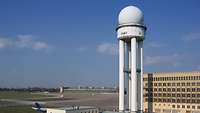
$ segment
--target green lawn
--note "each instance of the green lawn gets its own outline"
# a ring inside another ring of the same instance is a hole
[[[31,108],[33,106],[29,105],[24,105],[13,102],[1,101],[0,102],[0,113],[39,113],[37,112]],[[0,100],[3,99],[7,99],[22,100],[35,99],[40,98],[44,98],[48,96],[37,94],[33,94],[29,92],[24,92],[8,91],[0,91]]]
[[[32,94],[29,92],[23,92],[9,91],[0,91],[0,99],[24,99],[22,100],[27,99],[38,98],[47,97],[45,95],[33,94]]]
[[[32,110],[31,106],[25,106],[17,105],[19,106],[14,106],[4,107],[0,107],[0,113],[39,113],[37,111],[33,110]]]

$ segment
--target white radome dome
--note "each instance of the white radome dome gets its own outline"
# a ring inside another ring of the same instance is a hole
[[[134,6],[128,6],[124,8],[120,11],[118,18],[118,21],[119,25],[134,24],[138,24],[143,25],[144,18],[143,15],[142,11],[138,8]]]

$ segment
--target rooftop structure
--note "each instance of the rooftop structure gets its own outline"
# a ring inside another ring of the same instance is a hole
[[[47,108],[47,113],[99,113],[99,110],[97,108],[88,106],[74,106],[70,107],[58,108]]]

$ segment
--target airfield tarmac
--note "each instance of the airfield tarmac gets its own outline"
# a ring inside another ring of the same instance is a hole
[[[23,96],[23,94],[22,92],[18,94],[19,93],[13,92],[9,92],[12,93],[9,97],[3,95],[2,97],[1,92],[0,93],[0,103],[4,103],[4,106],[0,106],[0,113],[1,113],[2,110],[5,109],[3,113],[13,113],[13,111],[9,111],[9,109],[13,108],[15,110],[16,108],[19,112],[20,113],[27,113],[28,110],[29,112],[30,113],[36,113],[36,112],[31,110],[31,106],[32,106],[34,102],[38,102],[42,104],[43,107],[55,108],[73,106],[94,106],[98,108],[99,108],[100,111],[107,111],[105,110],[113,111],[117,109],[118,109],[118,93],[107,93],[87,92],[88,91],[81,92],[72,92],[68,91],[64,93],[64,97],[62,98],[58,97],[61,96],[57,93],[46,93],[42,92],[36,93],[29,93],[25,92]],[[15,96],[13,97],[12,95],[13,95]]]
[[[46,105],[54,107],[58,107],[73,106],[94,106],[100,109],[100,111],[110,110],[114,111],[112,110],[117,110],[118,108],[118,94],[116,93],[90,93],[90,94],[82,96],[75,95],[71,94],[70,95],[68,94],[64,96],[68,96],[66,97],[68,98],[64,97],[63,100],[59,100],[46,102],[47,103]]]

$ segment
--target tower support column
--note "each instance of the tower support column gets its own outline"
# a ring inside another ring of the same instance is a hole
[[[124,111],[124,95],[125,97],[124,92],[124,80],[125,72],[124,74],[125,60],[125,42],[123,40],[119,40],[119,111],[122,112]]]
[[[129,91],[128,89],[129,95],[128,94],[129,97],[128,106],[129,104],[128,108],[129,112],[131,109],[131,43],[129,43],[131,42],[127,43],[128,53],[128,69],[130,72],[128,75],[128,79],[129,83],[128,82]]]
[[[138,61],[137,59],[138,63],[138,70],[139,68],[138,77],[138,111],[139,113],[143,113],[143,41],[139,41],[138,44]]]
[[[136,60],[137,62],[136,55],[137,57],[136,52],[136,39],[134,36],[131,40],[131,113],[136,113],[137,111],[137,78],[136,73],[137,75],[136,70]]]

